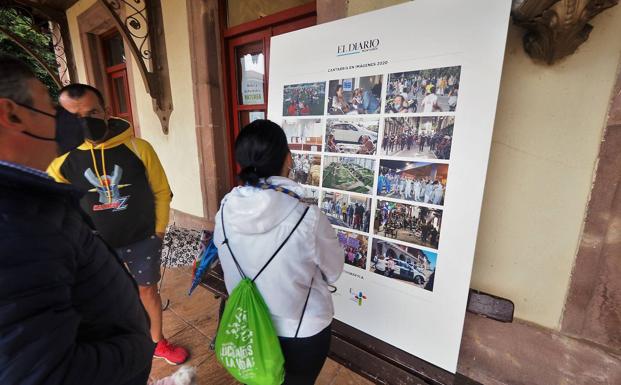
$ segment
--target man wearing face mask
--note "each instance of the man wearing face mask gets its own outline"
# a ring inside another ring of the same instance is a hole
[[[59,182],[70,183],[79,189],[86,192],[81,201],[82,207],[92,219],[102,236],[117,252],[125,262],[138,285],[141,299],[151,319],[151,337],[157,345],[154,356],[175,365],[182,363],[188,358],[188,352],[183,348],[169,343],[164,337],[162,330],[162,313],[161,300],[157,287],[160,277],[160,251],[164,234],[169,218],[170,203],[172,196],[165,173],[156,154],[149,143],[134,136],[130,123],[120,118],[111,117],[100,92],[92,86],[81,84],[71,84],[60,90],[59,103],[70,112],[78,116],[83,123],[85,140],[79,147],[54,160],[47,172]]]
[[[71,186],[56,183],[43,170],[62,151],[69,150],[68,143],[76,142],[75,131],[78,121],[75,116],[53,106],[46,88],[34,76],[25,64],[13,58],[0,56],[0,336],[0,384],[100,384],[144,385],[148,378],[154,346],[150,338],[147,314],[140,302],[137,287],[122,262],[96,233],[90,221],[80,208],[81,193]]]

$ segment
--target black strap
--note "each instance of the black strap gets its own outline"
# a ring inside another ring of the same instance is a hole
[[[224,205],[222,205],[221,210],[221,220],[224,238],[223,244],[227,244],[226,245],[233,259],[242,278],[243,279],[247,278],[236,258],[229,244],[225,229],[224,222],[223,212],[224,210]]]
[[[295,337],[293,338],[297,338],[298,336],[299,330],[300,330],[303,319],[307,306],[311,292],[314,279],[314,275],[313,277],[311,280],[311,281],[309,289],[304,305],[302,313],[298,326],[296,330]]]
[[[272,261],[282,248],[285,245],[296,230],[304,218],[309,209],[308,205],[301,217],[296,224],[293,229],[284,241],[283,241],[279,247],[266,263],[255,276],[252,280],[254,282],[258,277],[267,267]]]
[[[285,245],[296,230],[304,218],[309,209],[308,205],[303,214],[296,224],[291,232],[281,244],[275,252],[269,259],[255,276],[252,280],[253,283],[272,261],[282,248]],[[223,213],[224,209],[224,204],[221,209],[221,218],[223,233],[225,239],[223,244],[226,244],[229,251],[236,265],[241,276],[245,279],[247,277],[234,255],[229,244],[225,229]]]

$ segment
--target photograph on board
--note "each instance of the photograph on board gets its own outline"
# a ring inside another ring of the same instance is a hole
[[[369,231],[371,212],[371,199],[363,196],[352,194],[324,191],[323,194],[321,209],[327,216],[331,224],[365,232]]]
[[[319,186],[319,182],[321,169],[321,160],[319,155],[304,154],[292,153],[293,165],[290,173],[289,178],[299,183],[314,186]]]
[[[436,116],[434,117],[394,117],[386,118],[384,122],[384,127],[380,153],[383,155],[416,158],[435,159],[439,159],[448,160],[450,156],[455,117],[451,116]]]
[[[433,278],[435,275],[435,270],[437,258],[437,253],[420,249],[413,247],[409,247],[375,238],[372,243],[370,271],[380,275],[402,281],[433,292]]]
[[[366,158],[346,157],[326,156],[324,159],[324,171],[322,187],[367,194],[372,193],[374,179],[375,160]]]
[[[339,118],[335,119],[327,119],[326,127],[325,152],[354,154],[375,155],[376,151],[379,125],[379,118]]]
[[[368,237],[358,234],[341,230],[336,230],[338,240],[343,248],[345,263],[362,269],[366,269],[366,263],[368,247]]]
[[[306,187],[305,187],[303,193],[301,197],[301,202],[305,203],[305,204],[318,206],[319,202],[320,190],[312,188]]]
[[[437,249],[438,247],[442,218],[442,210],[429,208],[415,205],[398,203],[388,201],[378,200],[374,220],[374,230],[376,234],[381,236]]]
[[[322,148],[323,130],[322,120],[319,118],[285,118],[283,121],[282,128],[286,135],[290,150],[297,151],[306,151],[321,152]]]
[[[328,105],[328,115],[334,115],[380,114],[382,79],[382,75],[375,75],[363,77],[333,80],[329,82]]]
[[[389,160],[381,160],[380,163],[377,187],[377,194],[381,196],[437,205],[443,205],[448,173],[448,165],[444,164],[424,162],[416,162]]]
[[[315,82],[313,83],[308,83],[285,85],[283,92],[283,116],[316,116],[324,114],[325,98],[325,82]]]
[[[385,113],[415,113],[448,112],[455,111],[457,107],[461,67],[456,66],[394,73],[389,75],[386,96]]]

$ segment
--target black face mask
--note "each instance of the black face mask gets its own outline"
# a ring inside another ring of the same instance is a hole
[[[93,142],[98,142],[105,138],[108,132],[108,125],[106,121],[102,119],[94,118],[90,117],[86,117],[80,119],[83,126],[84,134],[85,138]]]
[[[55,122],[56,135],[52,138],[45,137],[31,133],[27,131],[22,131],[22,133],[36,139],[47,141],[55,141],[58,145],[58,155],[63,154],[76,148],[84,142],[83,126],[78,117],[60,106],[56,106],[56,114],[54,115],[24,104],[15,102],[17,104],[33,111],[54,118]]]
[[[84,130],[79,118],[74,114],[73,114],[61,107],[57,108],[56,121],[56,141],[59,147],[59,152],[63,154],[72,150],[80,146],[84,141]]]

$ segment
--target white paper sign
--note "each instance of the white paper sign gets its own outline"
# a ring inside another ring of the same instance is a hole
[[[343,87],[344,91],[352,91],[352,79],[344,79],[343,82]]]
[[[447,370],[456,371],[498,93],[511,0],[418,0],[275,37],[271,41],[268,117],[283,126],[294,155],[293,179],[308,186],[308,202],[315,202],[327,214],[344,248],[345,269],[334,297],[337,319]]]
[[[264,66],[264,59],[263,54],[258,54],[252,55],[248,54],[240,58],[241,73],[242,77],[241,79],[242,101],[243,104],[263,104],[264,102],[263,90]]]
[[[249,114],[249,122],[252,123],[253,121],[261,119],[265,119],[265,115],[263,111],[250,111]]]

